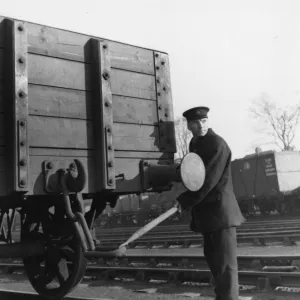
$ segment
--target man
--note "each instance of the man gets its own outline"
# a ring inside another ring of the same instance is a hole
[[[202,233],[204,241],[204,254],[215,281],[215,291],[217,300],[238,300],[239,298],[236,231],[236,227],[245,221],[242,215],[233,191],[231,172],[231,151],[224,139],[219,136],[210,128],[208,128],[208,116],[209,108],[205,107],[196,107],[184,112],[182,116],[186,117],[188,129],[192,132],[193,136],[189,146],[189,151],[197,153],[202,159],[204,163],[206,171],[206,176],[205,181],[201,189],[196,192],[187,191],[178,197],[179,210],[185,210],[191,208],[192,220],[190,226],[192,231],[198,232]]]

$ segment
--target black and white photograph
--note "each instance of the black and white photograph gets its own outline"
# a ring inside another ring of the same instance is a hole
[[[0,0],[0,300],[300,300],[300,0],[53,0]]]

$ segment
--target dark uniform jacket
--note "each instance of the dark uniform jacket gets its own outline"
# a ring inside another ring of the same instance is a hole
[[[207,135],[200,137],[193,137],[189,146],[189,151],[197,153],[202,159],[204,163],[206,171],[206,175],[204,183],[201,189],[196,192],[187,191],[183,201],[179,201],[183,209],[192,207],[191,214],[192,212],[191,230],[203,233],[227,228],[233,226],[237,226],[244,222],[245,220],[241,212],[235,196],[233,190],[231,171],[231,150],[223,138],[214,133],[212,129],[208,129]]]

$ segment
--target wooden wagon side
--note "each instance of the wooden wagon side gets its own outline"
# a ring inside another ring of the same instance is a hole
[[[174,153],[176,152],[168,55],[164,53],[49,27],[10,19],[0,18],[0,179],[0,195],[8,195],[14,192],[24,192],[28,195],[41,195],[57,191],[58,169],[68,169],[76,158],[82,162],[87,174],[87,183],[83,193],[94,193],[109,190],[119,193],[143,192],[141,161],[160,163],[172,163]]]

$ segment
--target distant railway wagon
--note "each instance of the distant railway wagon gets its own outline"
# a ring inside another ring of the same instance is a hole
[[[300,152],[294,151],[285,151],[281,152],[269,151],[262,152],[258,151],[257,153],[245,156],[244,158],[234,160],[232,163],[232,172],[234,191],[242,210],[246,214],[253,214],[257,209],[263,214],[268,214],[272,211],[277,211],[282,214],[292,214],[300,211]]]
[[[174,161],[176,147],[169,62],[167,53],[82,34],[17,20],[0,17],[0,222],[1,242],[0,257],[23,257],[24,266],[31,284],[40,295],[52,299],[60,299],[78,285],[85,273],[87,255],[92,255],[96,247],[90,232],[95,220],[109,202],[113,208],[119,196],[128,194],[153,193],[169,190],[172,182],[181,182],[188,188],[194,173],[185,171],[197,162],[202,163],[200,159],[190,154],[181,164]],[[20,243],[13,243],[12,230],[16,213],[19,213]]]
[[[232,173],[234,192],[244,215],[248,216],[259,213],[263,215],[268,215],[272,212],[278,213],[285,215],[300,214],[300,152],[294,151],[285,151],[281,152],[269,151],[258,151],[255,153],[232,161]],[[161,194],[145,195],[141,201],[139,197],[132,197],[122,204],[117,206],[110,212],[117,214],[127,216],[122,219],[128,219],[130,224],[130,211],[133,215],[144,214],[156,210],[167,208],[175,201],[177,196],[182,192],[181,186],[177,184],[172,190]],[[139,208],[137,213],[137,207]]]

